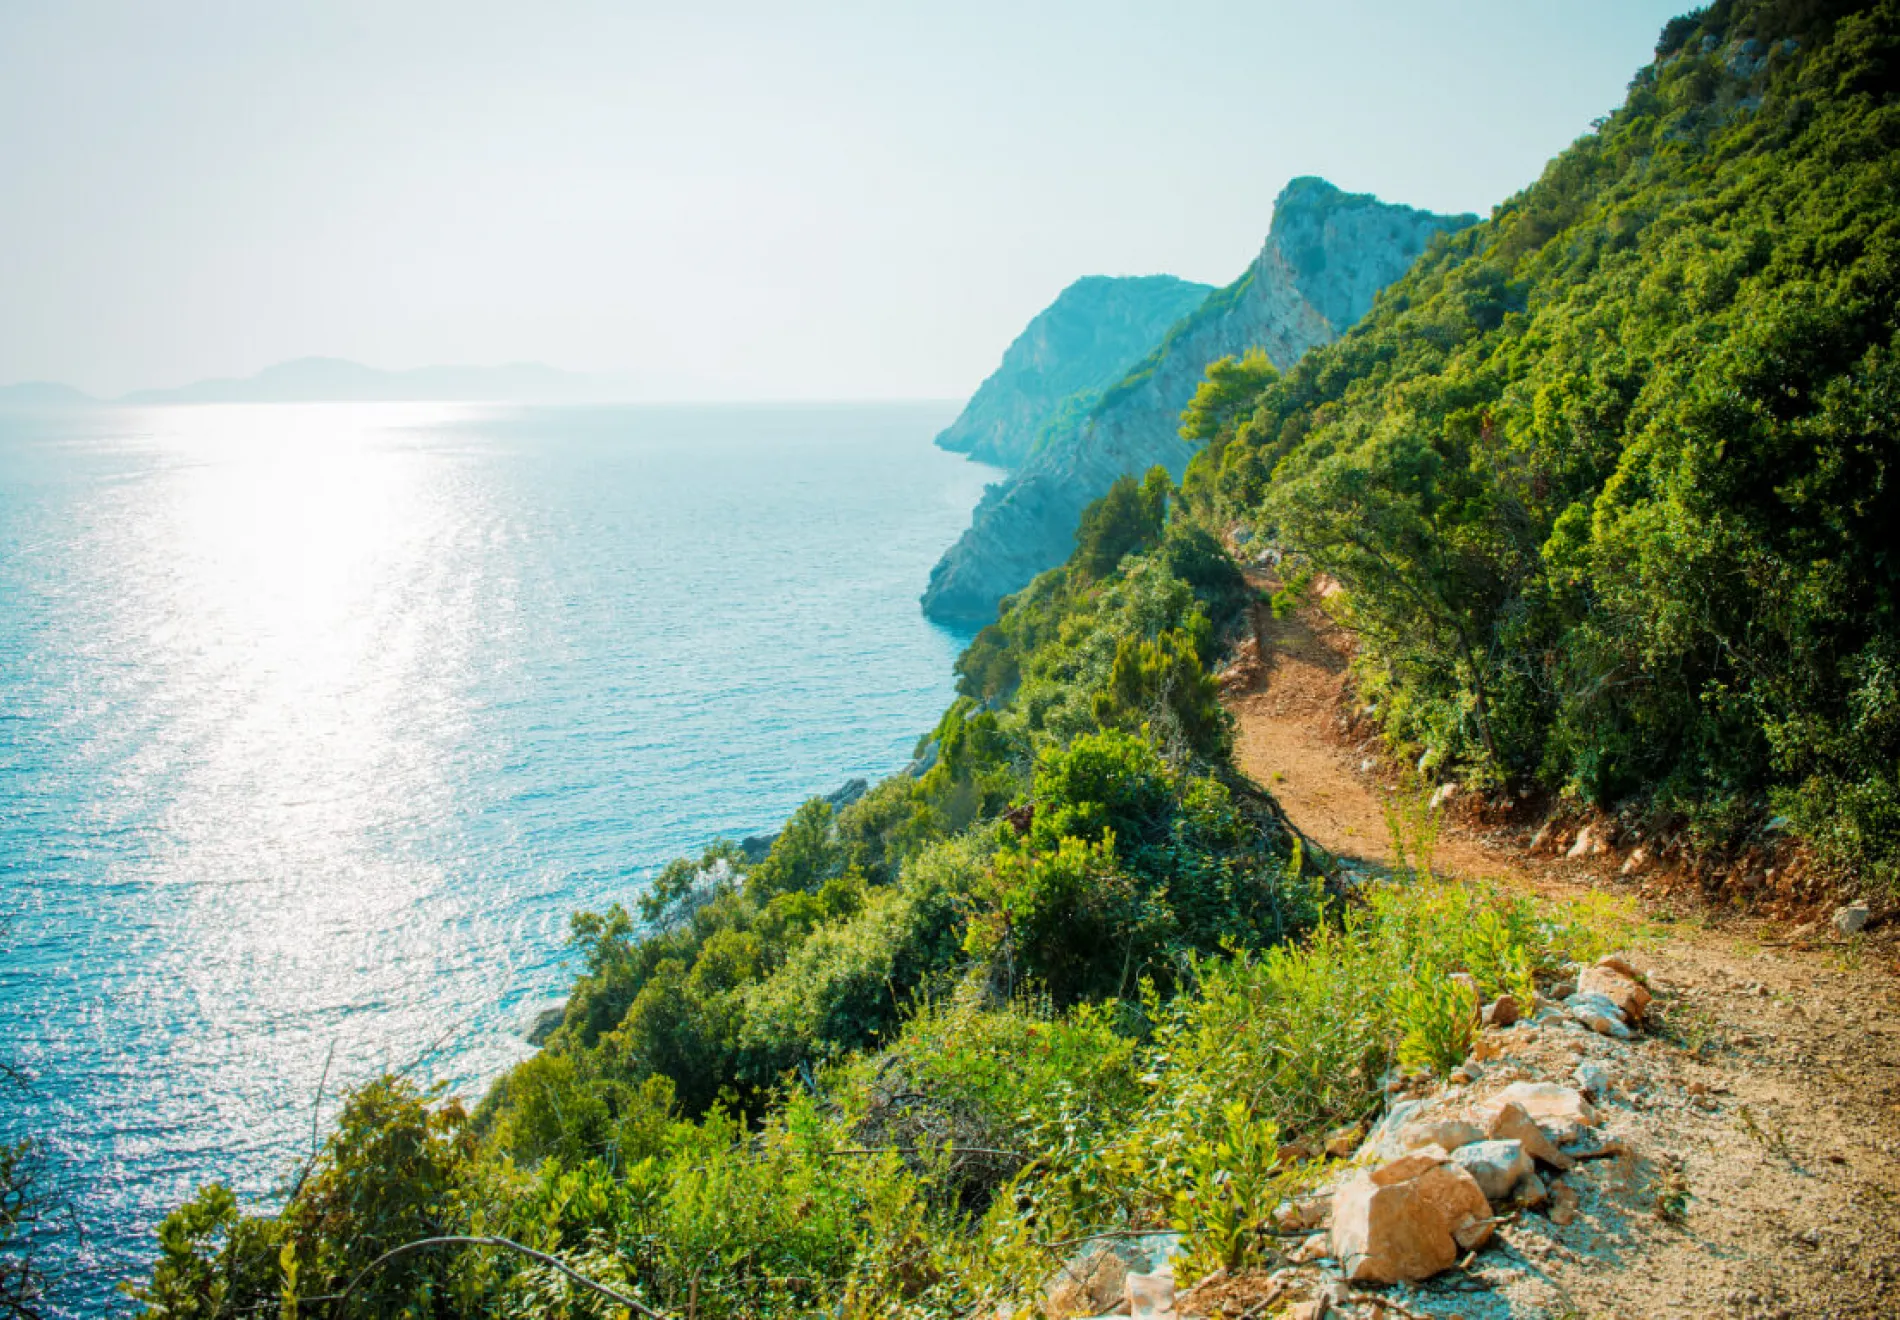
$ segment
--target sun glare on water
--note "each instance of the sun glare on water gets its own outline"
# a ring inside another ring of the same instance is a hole
[[[104,1115],[127,1162],[178,1153],[171,1111],[194,1095],[228,1109],[237,1145],[266,1139],[246,1117],[266,1093],[280,1105],[308,1106],[327,1057],[343,1075],[418,1062],[447,1029],[405,985],[442,970],[443,925],[477,921],[422,833],[453,810],[470,712],[469,654],[476,629],[509,627],[507,576],[467,571],[486,539],[506,536],[439,431],[468,409],[421,405],[159,408],[140,418],[144,473],[106,491],[76,536],[74,592],[117,591],[81,645],[94,650],[96,686],[75,693],[75,715],[96,726],[92,755],[114,778],[90,809],[113,818],[95,824],[143,840],[99,873],[100,890],[139,893],[136,920],[101,929],[90,951],[103,1000],[142,999],[170,1028],[156,1060],[152,1043],[96,1039],[97,1053],[167,1082],[162,1088],[125,1077],[132,1111]],[[98,1012],[91,1029],[103,1033],[113,1013]]]

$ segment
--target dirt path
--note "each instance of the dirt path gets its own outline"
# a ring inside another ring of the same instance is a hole
[[[1606,1130],[1626,1141],[1630,1156],[1587,1166],[1578,1174],[1583,1212],[1568,1227],[1528,1212],[1499,1232],[1502,1245],[1480,1253],[1470,1265],[1405,1294],[1405,1304],[1422,1314],[1496,1320],[1542,1317],[1900,1317],[1900,1001],[1891,933],[1791,948],[1766,926],[1709,913],[1646,909],[1656,934],[1634,958],[1659,992],[1659,1013],[1650,1033],[1628,1043],[1546,1030],[1492,1071],[1545,1077],[1585,1056],[1605,1062],[1619,1081],[1616,1097],[1604,1106]],[[1343,638],[1312,614],[1276,621],[1261,611],[1262,662],[1237,674],[1227,701],[1237,720],[1237,761],[1314,841],[1342,856],[1377,863],[1391,858],[1384,804],[1397,779],[1369,747],[1350,745],[1343,732],[1346,659]],[[1482,835],[1448,821],[1434,851],[1437,871],[1493,879],[1550,894],[1605,889],[1634,894],[1612,854],[1574,863],[1537,861],[1523,850],[1529,826]],[[1658,1216],[1659,1199],[1675,1184],[1688,1191],[1687,1214],[1677,1223]]]

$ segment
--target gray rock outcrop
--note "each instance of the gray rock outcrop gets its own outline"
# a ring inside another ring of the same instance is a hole
[[[1368,311],[1378,291],[1405,272],[1434,236],[1475,223],[1476,216],[1443,216],[1343,192],[1318,178],[1300,178],[1287,185],[1276,202],[1270,232],[1260,254],[1238,281],[1209,295],[1197,309],[1173,325],[1155,348],[1082,415],[1045,437],[1016,473],[986,493],[967,532],[937,563],[922,601],[927,614],[941,621],[975,625],[993,620],[999,601],[1069,555],[1080,513],[1121,475],[1163,464],[1178,481],[1193,450],[1178,434],[1179,417],[1212,361],[1258,347],[1284,369],[1308,349],[1336,338]]]
[[[958,416],[935,440],[939,447],[1003,467],[1015,467],[1029,457],[1041,437],[1066,416],[1079,417],[1157,343],[1169,327],[1204,301],[1211,287],[1165,275],[1134,277],[1089,276],[1072,283],[1022,331]]]

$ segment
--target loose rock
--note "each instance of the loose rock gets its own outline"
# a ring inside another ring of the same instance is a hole
[[[1385,1283],[1428,1278],[1455,1264],[1461,1252],[1479,1247],[1491,1237],[1490,1204],[1474,1178],[1455,1163],[1434,1161],[1415,1154],[1402,1161],[1409,1169],[1424,1165],[1423,1171],[1405,1179],[1379,1181],[1383,1169],[1345,1183],[1334,1195],[1332,1244],[1345,1278],[1352,1281]]]
[[[1122,1300],[1130,1262],[1109,1243],[1095,1242],[1088,1245],[1047,1280],[1044,1287],[1045,1307],[1048,1314],[1056,1317],[1096,1315]]]
[[[1325,1146],[1326,1153],[1337,1158],[1348,1158],[1355,1152],[1367,1132],[1364,1124],[1356,1124],[1349,1127],[1338,1129],[1328,1135]]]
[[[1532,1160],[1518,1140],[1499,1139],[1466,1144],[1452,1153],[1453,1161],[1471,1175],[1491,1203],[1502,1203],[1508,1199],[1512,1191],[1525,1176],[1535,1174]]]
[[[1586,1060],[1578,1065],[1573,1074],[1581,1090],[1591,1098],[1600,1100],[1610,1094],[1614,1086],[1612,1075],[1604,1065],[1595,1061]]]
[[[1328,1257],[1331,1253],[1331,1237],[1325,1233],[1315,1233],[1304,1240],[1288,1254],[1288,1260],[1295,1264],[1307,1264]]]
[[[1555,1169],[1565,1171],[1573,1167],[1574,1161],[1564,1154],[1529,1114],[1522,1105],[1514,1102],[1504,1102],[1492,1112],[1487,1127],[1487,1134],[1494,1139],[1517,1140],[1528,1155]]]
[[[1861,902],[1841,907],[1833,915],[1833,924],[1837,933],[1844,938],[1860,932],[1868,925],[1871,915],[1869,907]]]
[[[1549,1217],[1552,1223],[1560,1227],[1567,1226],[1575,1220],[1579,1205],[1579,1198],[1574,1188],[1559,1182],[1550,1192]]]
[[[1507,994],[1503,995],[1484,1007],[1481,1013],[1481,1019],[1484,1026],[1503,1028],[1512,1026],[1520,1019],[1519,1007],[1515,997]]]
[[[1126,1298],[1132,1320],[1171,1320],[1174,1315],[1174,1280],[1171,1272],[1164,1270],[1151,1273],[1131,1273],[1126,1276]]]
[[[1540,1208],[1548,1202],[1549,1194],[1547,1185],[1534,1171],[1525,1175],[1513,1189],[1511,1195],[1511,1200],[1514,1205],[1532,1209]]]
[[[1586,825],[1578,833],[1566,855],[1568,859],[1575,860],[1602,853],[1606,848],[1606,844],[1595,826]]]
[[[1578,983],[1578,993],[1599,995],[1613,1002],[1624,1019],[1629,1022],[1641,1022],[1651,1001],[1649,991],[1631,976],[1614,967],[1600,964],[1581,972]]]
[[[1475,1124],[1462,1119],[1437,1119],[1409,1124],[1400,1131],[1398,1140],[1401,1148],[1408,1151],[1430,1146],[1437,1146],[1448,1152],[1454,1152],[1462,1146],[1484,1139],[1485,1132]]]
[[[1595,1110],[1576,1089],[1552,1082],[1516,1082],[1504,1089],[1492,1102],[1496,1105],[1518,1104],[1539,1127],[1558,1143],[1566,1143],[1580,1138],[1585,1128],[1596,1126],[1598,1119]]]
[[[1570,1017],[1595,1032],[1618,1039],[1630,1039],[1632,1034],[1618,1005],[1605,995],[1580,991],[1566,1002],[1566,1009]]]

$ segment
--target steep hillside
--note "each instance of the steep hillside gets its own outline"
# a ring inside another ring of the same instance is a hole
[[[1017,474],[990,491],[974,514],[972,526],[936,566],[922,601],[927,614],[944,621],[989,622],[1001,598],[1067,557],[1081,509],[1106,491],[1116,477],[1161,464],[1178,478],[1193,450],[1177,433],[1178,419],[1210,362],[1257,348],[1284,368],[1313,346],[1330,341],[1365,313],[1379,289],[1404,272],[1435,235],[1470,224],[1476,217],[1445,217],[1342,192],[1322,180],[1302,177],[1289,184],[1276,202],[1270,233],[1261,253],[1245,273],[1172,327],[1159,345],[1064,431],[1049,436]]]
[[[1186,488],[1204,512],[1235,520],[1344,586],[1332,606],[1363,640],[1358,681],[1389,735],[1424,767],[1468,784],[1534,789],[1620,813],[1620,830],[1667,847],[1724,850],[1749,887],[1800,896],[1784,845],[1799,835],[1840,871],[1859,867],[1863,883],[1900,884],[1900,565],[1892,550],[1900,489],[1900,5],[1725,3],[1671,24],[1624,106],[1488,220],[1426,257],[1354,332],[1266,386],[1196,460]]]
[[[1169,327],[1204,301],[1210,287],[1165,275],[1134,277],[1089,276],[1073,282],[1013,340],[996,370],[982,383],[955,421],[936,438],[940,447],[1000,466],[1015,467],[1028,457],[1047,428],[1068,412],[1083,410],[1155,346]]]

